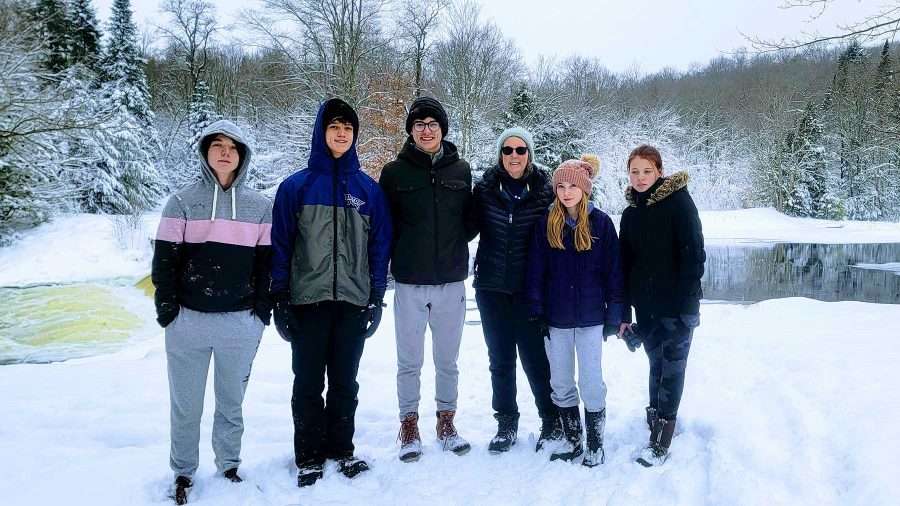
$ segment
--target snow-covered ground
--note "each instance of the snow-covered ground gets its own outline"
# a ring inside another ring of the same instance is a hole
[[[367,345],[361,368],[356,440],[358,454],[370,460],[373,470],[351,482],[329,467],[324,480],[305,491],[296,489],[292,453],[290,348],[268,328],[255,363],[245,402],[244,484],[234,485],[216,476],[209,442],[213,405],[212,391],[207,398],[201,443],[201,461],[190,503],[207,505],[376,504],[739,504],[898,504],[900,487],[895,475],[900,442],[896,368],[900,355],[895,338],[884,331],[900,328],[900,307],[858,303],[825,303],[802,299],[784,299],[747,306],[712,304],[703,306],[703,323],[695,335],[677,436],[670,461],[660,469],[645,469],[632,462],[632,454],[648,436],[643,421],[647,364],[642,352],[630,354],[621,342],[608,342],[603,362],[608,389],[607,464],[595,469],[553,462],[531,451],[538,421],[524,378],[520,372],[521,441],[508,455],[490,456],[485,449],[493,430],[487,357],[479,325],[466,326],[460,358],[459,431],[473,442],[473,451],[463,457],[442,453],[433,437],[433,369],[428,365],[423,375],[422,429],[427,451],[417,464],[403,464],[396,459],[398,427],[395,388],[395,352],[391,315]],[[171,478],[168,468],[168,399],[162,334],[120,353],[48,365],[15,365],[0,367],[0,382],[4,389],[0,443],[0,496],[5,504],[166,505]]]
[[[268,327],[255,363],[246,398],[242,473],[248,482],[236,486],[216,476],[209,442],[214,399],[208,390],[201,442],[201,462],[190,504],[220,505],[375,504],[719,504],[899,504],[900,486],[894,475],[900,446],[898,381],[900,306],[849,302],[827,303],[804,299],[779,299],[751,305],[703,304],[701,327],[696,331],[672,458],[663,468],[645,469],[632,462],[632,453],[644,443],[647,363],[642,351],[629,353],[622,342],[608,341],[603,360],[608,389],[607,464],[593,469],[548,460],[532,451],[538,420],[523,373],[519,373],[520,441],[508,455],[490,456],[485,448],[494,430],[486,349],[472,300],[460,356],[459,431],[473,443],[473,451],[462,457],[442,453],[433,438],[433,369],[428,358],[423,373],[422,429],[427,451],[419,463],[403,464],[396,459],[398,422],[395,381],[396,359],[390,306],[380,329],[368,342],[361,366],[356,441],[358,454],[369,460],[374,470],[350,482],[330,466],[324,480],[309,489],[297,490],[292,455],[290,348]],[[171,477],[168,467],[168,394],[161,329],[118,352],[59,363],[0,366],[3,394],[0,412],[0,499],[12,505],[167,505]],[[112,244],[112,229],[94,217],[75,216],[39,228],[13,247],[0,250],[0,286],[139,276],[147,271],[149,258],[140,246],[122,252]],[[702,213],[707,240],[770,239],[823,242],[900,242],[900,224],[850,223],[835,231],[810,219],[794,223],[766,209]],[[143,318],[153,320],[152,306],[139,306]]]

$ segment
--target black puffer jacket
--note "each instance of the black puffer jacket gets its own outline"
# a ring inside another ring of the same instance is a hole
[[[512,179],[502,167],[496,165],[486,171],[474,190],[474,214],[480,237],[475,263],[474,287],[478,289],[513,294],[523,290],[528,250],[534,225],[546,212],[553,199],[549,176],[543,169],[529,168],[529,174],[525,176],[526,190],[521,199],[514,199],[502,186]]]
[[[620,227],[621,256],[626,278],[626,290],[630,304],[634,306],[638,323],[653,325],[661,318],[675,318],[699,315],[699,301],[702,296],[700,280],[704,272],[705,255],[703,235],[698,212],[687,190],[688,173],[680,172],[669,177],[661,178],[646,192],[640,194],[630,187],[625,191],[629,206],[623,211]]]
[[[471,171],[467,162],[459,158],[456,146],[446,141],[442,142],[443,155],[433,164],[429,155],[417,149],[410,137],[395,160],[384,166],[379,183],[385,194],[390,208],[394,230],[391,257],[391,272],[397,282],[409,284],[435,285],[465,280],[468,274],[468,243],[477,233],[472,222],[472,184]]]

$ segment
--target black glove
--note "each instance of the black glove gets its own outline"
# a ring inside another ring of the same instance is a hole
[[[606,341],[609,336],[618,335],[619,326],[612,324],[603,324],[603,340]]]
[[[257,304],[251,309],[251,313],[257,317],[267,326],[271,323],[272,312],[271,308],[263,304]]]
[[[383,307],[387,307],[380,298],[375,300],[370,300],[367,306],[367,318],[368,324],[365,331],[364,336],[367,339],[375,333],[380,323],[382,317]]]
[[[535,325],[538,330],[538,335],[542,338],[550,339],[549,327],[546,322],[544,318],[540,316],[533,316],[529,317],[528,321]]]
[[[291,342],[295,337],[299,326],[299,322],[293,307],[291,306],[288,294],[277,294],[272,297],[275,303],[273,312],[276,330],[281,337],[286,341]]]
[[[625,329],[621,338],[625,341],[626,345],[631,352],[635,352],[642,345],[642,337],[640,333],[641,330],[636,323]]]

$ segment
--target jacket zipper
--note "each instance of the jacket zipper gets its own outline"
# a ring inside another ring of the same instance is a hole
[[[333,232],[333,254],[332,258],[333,262],[333,300],[337,301],[337,269],[338,265],[337,260],[338,251],[337,244],[337,221],[338,187],[337,161],[335,161],[333,169],[333,207],[332,212]]]
[[[437,283],[439,274],[438,261],[439,248],[438,233],[438,190],[437,179],[433,160],[430,170],[432,189],[434,228],[434,252],[433,263],[434,261],[433,281]]]

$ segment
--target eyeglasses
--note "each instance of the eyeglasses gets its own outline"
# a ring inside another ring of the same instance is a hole
[[[510,155],[514,152],[519,155],[525,155],[528,151],[527,146],[520,146],[514,148],[510,146],[504,146],[500,149],[503,155]]]
[[[413,129],[417,132],[423,132],[427,127],[431,132],[435,132],[440,129],[440,125],[437,121],[433,121],[426,123],[419,121],[413,122]]]

